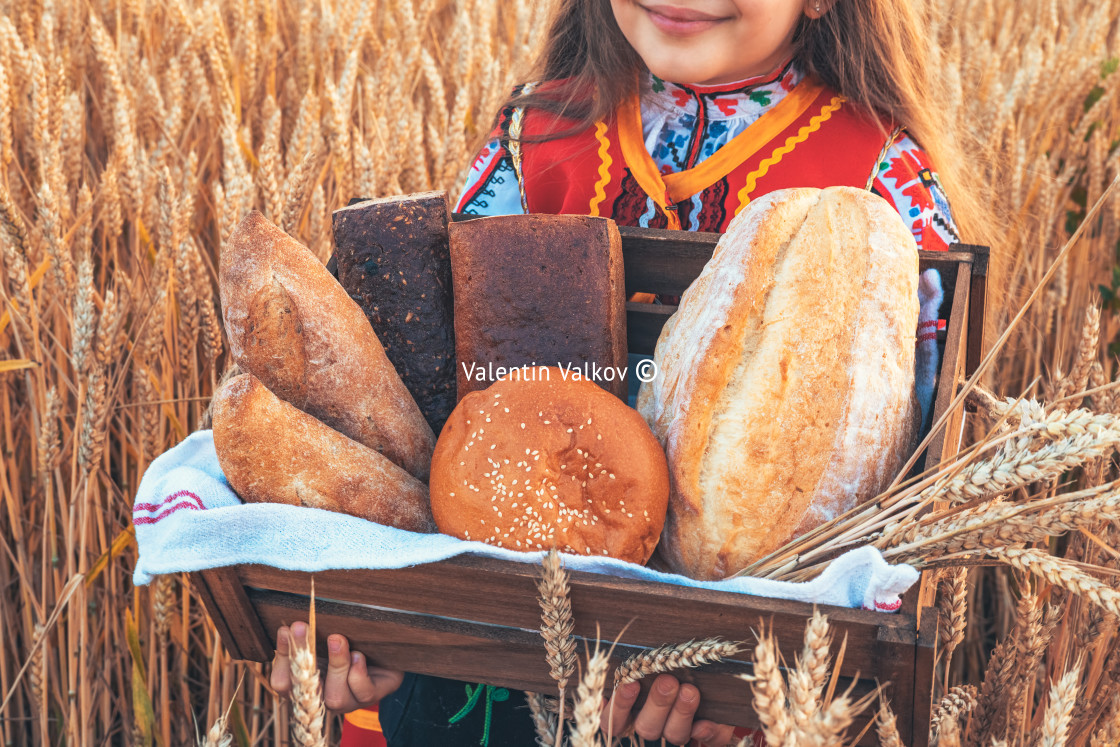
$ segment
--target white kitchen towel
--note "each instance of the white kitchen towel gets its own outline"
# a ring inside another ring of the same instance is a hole
[[[156,575],[192,571],[239,564],[261,564],[289,570],[316,571],[331,569],[384,569],[405,567],[437,561],[465,553],[538,564],[543,553],[523,553],[442,535],[411,533],[335,512],[281,504],[242,503],[227,483],[218,464],[211,431],[198,431],[155,460],[144,475],[135,500],[133,516],[140,557],[133,576],[135,585],[147,585]],[[864,546],[835,559],[818,578],[802,584],[740,577],[716,582],[702,582],[610,558],[564,555],[564,565],[569,569],[814,603],[888,611],[900,608],[899,596],[917,580],[919,573],[908,565],[888,565],[876,549]]]

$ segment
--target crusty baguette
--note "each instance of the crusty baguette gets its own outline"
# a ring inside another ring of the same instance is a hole
[[[254,210],[236,227],[221,255],[219,285],[226,329],[235,360],[245,370],[260,379],[277,396],[371,449],[378,451],[422,481],[427,481],[435,436],[386,355],[364,313],[310,251]]]
[[[426,486],[378,452],[361,445],[277,397],[251,374],[244,374],[227,381],[215,395],[213,405],[214,442],[220,466],[232,488],[244,501],[292,504],[335,511],[411,531],[430,532],[435,530]]]
[[[660,375],[639,392],[638,407],[666,448],[672,477],[670,505],[660,550],[674,570],[706,580],[730,575],[794,537],[875,495],[892,478],[907,456],[918,421],[914,396],[915,333],[918,313],[918,260],[915,240],[896,212],[882,198],[854,188],[778,190],[755,201],[731,223],[707,266],[682,297],[680,307],[662,332],[654,353]]]

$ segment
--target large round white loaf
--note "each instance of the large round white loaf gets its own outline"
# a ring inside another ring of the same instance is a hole
[[[912,449],[920,419],[914,388],[915,335],[918,316],[918,263],[916,242],[896,211],[880,197],[853,187],[778,190],[752,202],[728,227],[706,268],[682,296],[680,307],[663,329],[655,351],[659,374],[639,392],[638,408],[666,449],[671,475],[671,497],[660,552],[674,570],[701,580],[726,577],[799,535],[877,494],[893,478]]]

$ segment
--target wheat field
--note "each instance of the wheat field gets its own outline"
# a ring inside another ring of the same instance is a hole
[[[461,187],[468,162],[500,104],[540,46],[549,4],[527,0],[87,0],[1,0],[0,19],[0,545],[0,735],[5,745],[193,744],[216,723],[239,745],[288,744],[291,710],[267,688],[267,671],[230,661],[185,577],[165,578],[139,590],[129,582],[137,554],[129,516],[138,481],[152,459],[207,422],[207,402],[227,362],[215,292],[221,244],[243,212],[256,207],[326,259],[331,250],[330,212],[352,198]],[[1093,204],[1120,172],[1119,117],[1120,3],[1073,0],[917,0],[928,14],[930,76],[948,92],[945,101],[999,228],[975,240],[991,244],[994,256],[989,341],[1006,328]],[[1011,570],[947,573],[944,615],[956,657],[943,670],[940,743],[979,743],[980,733],[956,722],[980,700],[986,713],[1003,712],[1002,731],[982,736],[1027,745],[1041,724],[1048,744],[1115,744],[1120,726],[1095,741],[1119,707],[1108,691],[1120,670],[1116,617],[1069,599],[1061,584]],[[1012,332],[984,384],[994,393],[1051,402],[1114,381],[1120,304],[1120,199],[1109,198]],[[1099,565],[1117,567],[1116,533],[1104,530],[1091,552]],[[1016,683],[1014,704],[995,700],[985,672],[1003,672]],[[1113,473],[1110,456],[1071,488],[1101,483]],[[1070,656],[1092,634],[1093,659],[1081,665]],[[886,705],[879,736],[892,745]],[[1066,548],[1046,539],[1030,545],[1060,553]],[[1073,713],[1075,691],[1089,703]]]

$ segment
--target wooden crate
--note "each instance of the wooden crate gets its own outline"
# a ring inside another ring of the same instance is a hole
[[[521,690],[551,693],[555,689],[544,660],[536,587],[539,566],[463,555],[447,561],[396,570],[334,570],[315,574],[319,647],[328,633],[340,632],[375,665]],[[800,650],[809,604],[577,572],[570,575],[577,644],[618,640],[615,661],[643,648],[713,636],[750,641],[761,620],[772,624],[784,659],[791,664]],[[937,616],[932,608],[934,586],[925,575],[896,614],[821,606],[833,625],[837,643],[846,636],[848,645],[841,669],[841,688],[853,683],[856,697],[884,684],[905,741],[917,747],[927,745],[932,693]],[[276,628],[307,617],[311,574],[243,564],[194,573],[191,577],[227,649],[234,658],[263,662],[272,660]],[[938,334],[942,353],[933,420],[947,410],[960,378],[977,368],[983,348],[983,317],[988,248],[955,244],[949,252],[920,252],[920,267],[939,269],[945,291],[941,314],[948,326]],[[711,255],[719,235],[621,227],[627,291],[679,295],[699,273]],[[724,723],[754,726],[749,686],[731,675],[751,672],[750,646],[734,660],[680,674],[703,691],[700,716]],[[627,308],[630,352],[651,354],[662,325],[676,307],[631,303]],[[914,469],[932,466],[959,450],[964,413],[960,407]],[[852,733],[867,724],[866,714]]]

